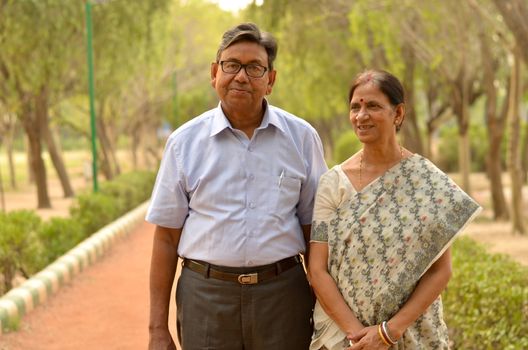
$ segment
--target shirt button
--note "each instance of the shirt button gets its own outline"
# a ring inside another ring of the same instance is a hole
[[[254,209],[255,208],[255,204],[252,202],[249,203],[249,208]]]
[[[248,151],[251,152],[253,152],[253,148],[252,147],[248,147]]]
[[[255,177],[253,174],[250,174],[249,176],[249,180],[253,181]]]
[[[253,262],[252,261],[248,261],[247,264],[248,266],[252,266],[253,264]]]

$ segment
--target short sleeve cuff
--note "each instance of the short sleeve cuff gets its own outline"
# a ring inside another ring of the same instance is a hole
[[[145,220],[153,224],[164,227],[171,228],[182,228],[187,217],[188,212],[188,208],[167,208],[165,209],[149,207]]]
[[[327,222],[323,221],[313,221],[311,231],[310,241],[319,242],[328,242],[328,232],[329,226]]]

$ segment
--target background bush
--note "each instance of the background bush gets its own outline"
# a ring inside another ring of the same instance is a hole
[[[522,266],[505,255],[487,253],[482,245],[467,237],[463,237],[455,242],[453,249],[453,276],[443,296],[445,319],[451,334],[451,339],[454,343],[454,349],[480,350],[497,349],[509,350],[528,349],[528,268]]]
[[[39,264],[40,269],[41,269],[53,262],[58,257],[65,253],[80,242],[81,242],[84,237],[83,233],[79,227],[78,223],[74,220],[70,218],[51,218],[50,220],[42,224],[38,232],[38,237],[41,243],[42,251],[40,255]]]
[[[35,212],[26,210],[18,210],[8,214],[0,213],[0,270],[3,282],[0,291],[6,291],[12,288],[12,282],[17,273],[21,273],[23,276],[28,277],[38,269],[38,260],[40,249],[40,242],[37,236],[37,231],[41,223],[41,219],[37,216]]]
[[[5,214],[0,212],[0,296],[12,288],[13,278],[18,274],[27,277],[43,268],[68,251],[81,241],[112,221],[139,205],[150,197],[155,178],[155,174],[151,172],[142,171],[124,174],[111,181],[103,183],[98,193],[85,193],[77,196],[70,210],[70,218],[53,218],[46,222],[42,222],[35,212],[27,210],[15,211]]]
[[[352,130],[348,130],[340,135],[336,141],[335,145],[334,154],[334,160],[338,165],[349,158],[358,151],[362,148],[362,144],[358,139],[354,131]]]

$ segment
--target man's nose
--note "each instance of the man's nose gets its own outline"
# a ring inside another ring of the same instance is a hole
[[[237,72],[235,76],[235,80],[240,81],[249,81],[249,78],[246,72],[244,67],[240,67],[242,68]]]

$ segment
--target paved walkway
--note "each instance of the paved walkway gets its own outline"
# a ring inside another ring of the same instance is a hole
[[[142,223],[125,238],[110,249],[106,256],[74,278],[70,283],[64,286],[45,303],[23,317],[19,331],[0,335],[0,350],[89,350],[99,349],[110,350],[114,349],[125,350],[146,349],[148,341],[148,278],[154,225]],[[171,329],[175,329],[175,316],[174,301],[171,302]]]

